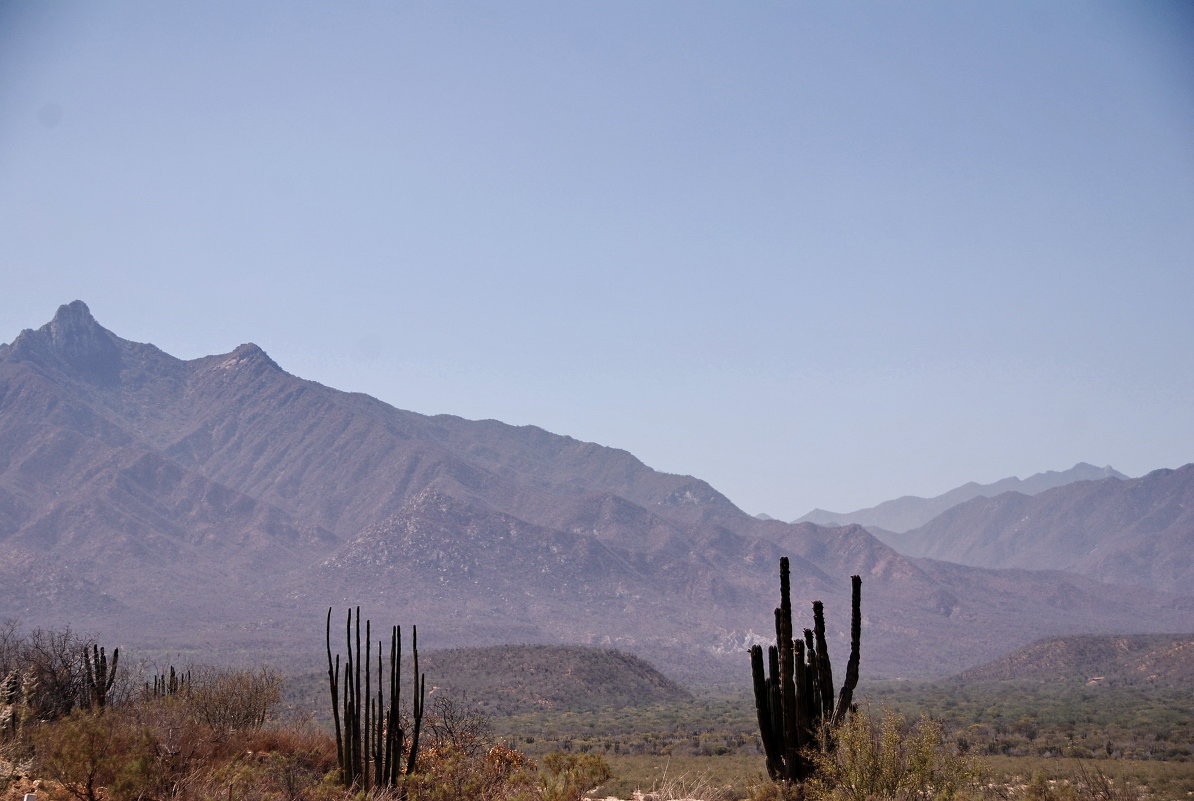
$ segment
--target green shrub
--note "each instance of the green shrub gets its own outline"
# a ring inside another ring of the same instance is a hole
[[[539,798],[543,801],[579,801],[585,793],[596,788],[610,779],[611,775],[608,765],[602,757],[591,754],[568,754],[558,752],[546,755],[543,760],[545,771],[541,771],[539,781]]]
[[[418,771],[403,777],[400,792],[404,792],[408,801],[531,801],[536,800],[534,778],[535,766],[519,752],[502,746],[495,746],[482,754],[447,743],[421,751]]]
[[[945,742],[940,724],[924,717],[911,726],[897,713],[888,709],[878,719],[862,709],[834,729],[828,748],[808,754],[816,768],[815,778],[804,786],[808,801],[867,801],[871,799],[897,799],[901,801],[943,801],[964,797],[965,792],[977,783],[977,768]]]
[[[88,710],[78,710],[58,721],[41,726],[32,734],[35,753],[34,769],[38,774],[55,780],[72,796],[82,801],[100,801],[101,789],[135,783],[144,763],[134,752],[142,744],[134,731],[122,717]]]

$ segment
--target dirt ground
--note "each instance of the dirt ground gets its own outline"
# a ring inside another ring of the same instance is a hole
[[[5,777],[0,776],[0,801],[22,801],[27,794],[35,794],[38,801],[47,801],[50,797],[49,791],[42,780],[34,780],[24,776],[17,777],[11,780],[11,783],[5,783]]]

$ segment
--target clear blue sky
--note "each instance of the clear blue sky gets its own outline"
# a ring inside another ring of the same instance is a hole
[[[792,519],[817,506],[840,510],[1088,461],[1136,474],[1194,459],[1194,4],[1183,2],[620,2],[0,2],[0,342],[47,321],[59,304],[78,298],[112,331],[188,359],[255,341],[289,372],[417,411],[529,424],[632,451],[652,467],[704,477],[746,510]]]

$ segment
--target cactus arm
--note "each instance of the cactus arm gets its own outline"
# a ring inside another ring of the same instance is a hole
[[[772,780],[780,779],[782,761],[779,747],[776,742],[776,732],[773,726],[772,712],[770,707],[771,695],[765,672],[762,647],[756,644],[750,649],[756,713],[766,760],[768,774]]]
[[[852,612],[851,635],[851,651],[847,666],[846,678],[841,689],[833,719],[833,725],[838,725],[843,721],[851,706],[853,692],[857,684],[859,674],[861,617],[861,577],[855,574],[852,578]]]
[[[329,685],[333,715],[334,729],[337,757],[337,763],[339,767],[342,783],[344,780],[344,753],[340,717],[338,684],[339,678],[339,654],[336,655],[334,666],[331,649],[330,639],[332,608],[329,607],[326,623],[325,638],[327,652]]]
[[[832,720],[834,708],[834,692],[831,663],[828,654],[825,630],[824,609],[822,601],[813,601],[814,623],[814,636],[816,644],[818,682],[821,695],[822,719],[828,721]]]
[[[425,677],[419,671],[419,664],[417,646],[417,626],[412,626],[412,652],[414,695],[412,702],[412,710],[413,724],[410,749],[406,771],[409,775],[415,771],[423,715],[425,691]]]

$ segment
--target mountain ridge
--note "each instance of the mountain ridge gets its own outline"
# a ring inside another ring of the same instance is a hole
[[[183,649],[279,649],[306,656],[323,652],[319,622],[329,606],[364,604],[374,618],[419,623],[429,647],[521,641],[615,647],[646,656],[675,675],[720,676],[741,671],[747,645],[772,636],[778,556],[792,558],[794,605],[825,600],[832,649],[847,647],[849,574],[863,574],[868,670],[901,675],[940,673],[1038,634],[1080,630],[1181,629],[1192,613],[1178,599],[1142,590],[1113,600],[1103,585],[1073,575],[991,571],[905,557],[857,525],[831,528],[753,519],[698,477],[654,472],[630,453],[524,426],[403,411],[365,395],[342,392],[289,374],[255,345],[187,361],[105,331],[80,301],[61,308],[54,321],[0,349],[0,580],[15,590],[0,599],[0,612],[40,624],[68,623],[121,639]],[[79,364],[80,353],[99,353],[101,365]],[[33,576],[54,576],[62,585],[48,588]]]
[[[845,513],[839,513],[821,509],[815,509],[793,522],[810,522],[820,525],[840,525],[851,523],[878,528],[897,534],[922,526],[948,509],[977,497],[993,497],[1006,492],[1017,492],[1027,495],[1035,495],[1055,487],[1079,481],[1098,480],[1106,478],[1128,478],[1108,465],[1100,468],[1085,462],[1080,462],[1065,471],[1046,471],[1035,474],[1026,479],[1007,477],[988,484],[981,484],[971,481],[939,495],[928,498],[908,495],[882,502],[874,506]]]
[[[1181,594],[1194,594],[1194,463],[1174,469],[1162,468],[1135,479],[1076,482],[1030,496],[1008,492],[992,498],[977,498],[952,508],[923,526],[888,539],[888,543],[911,555],[991,568],[1045,568],[1076,572],[1108,583],[1147,586]]]

